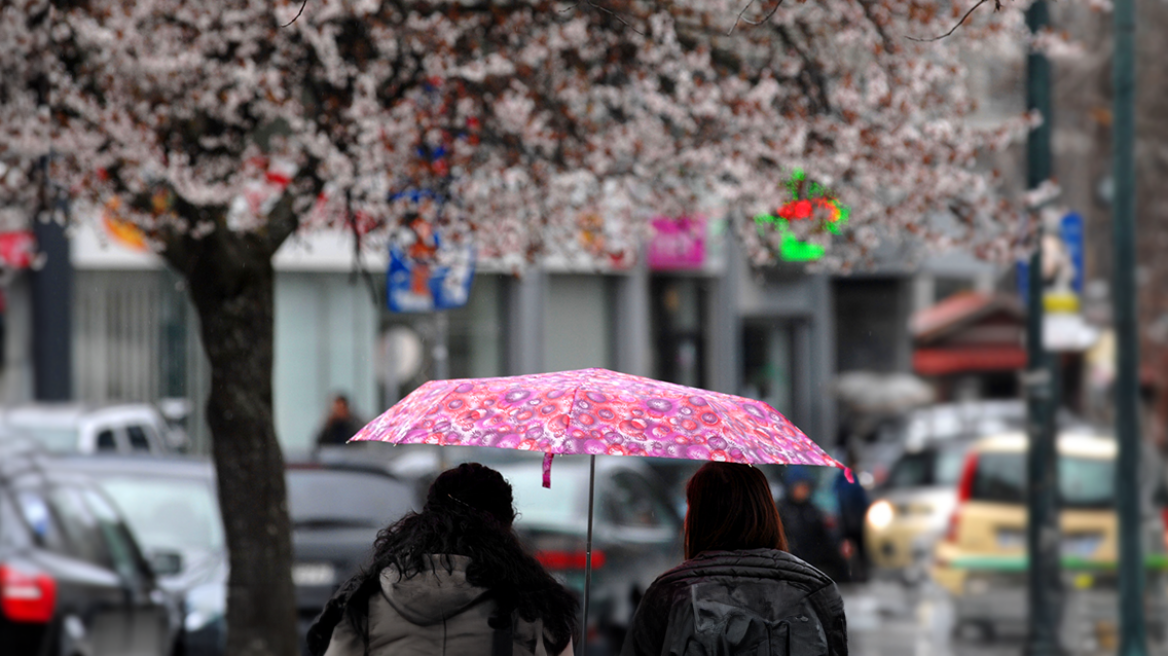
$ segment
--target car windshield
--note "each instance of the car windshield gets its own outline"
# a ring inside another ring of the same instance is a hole
[[[219,550],[224,546],[223,529],[213,488],[208,482],[178,478],[116,477],[101,481],[102,488],[119,508],[141,545],[148,551],[179,551],[185,549]]]
[[[934,476],[935,484],[939,486],[954,486],[958,483],[967,452],[967,448],[949,448],[939,450],[934,461]]]
[[[34,439],[48,450],[58,452],[77,451],[79,438],[79,430],[74,426],[55,423],[42,423],[26,418],[14,417],[6,421],[6,427],[11,428],[13,432]]]
[[[307,469],[289,469],[286,476],[291,519],[294,525],[301,528],[328,528],[332,527],[381,528],[399,519],[407,512],[416,508],[415,496],[410,486],[383,474],[341,469]]]
[[[1111,459],[1061,456],[1058,462],[1058,471],[1061,506],[1083,508],[1109,508],[1114,504],[1115,460]],[[1026,490],[1026,453],[1017,452],[1013,453],[984,453],[979,455],[971,492],[971,499],[1002,503],[1024,503]]]
[[[512,472],[500,470],[512,486],[515,507],[518,512],[517,523],[547,526],[565,525],[578,519],[579,500],[587,495],[587,478],[567,475],[562,471],[558,473],[552,468],[553,487],[550,489],[542,487],[542,476],[538,469],[521,470]]]
[[[959,479],[966,449],[958,447],[954,448],[933,449],[906,454],[895,463],[888,477],[886,487],[894,489],[934,486],[954,486]]]

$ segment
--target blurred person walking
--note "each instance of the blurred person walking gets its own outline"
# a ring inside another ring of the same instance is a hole
[[[847,568],[836,541],[829,530],[825,513],[811,501],[816,481],[809,468],[802,466],[789,466],[784,476],[786,493],[778,505],[778,512],[784,527],[790,553],[805,561],[838,581],[847,578]]]
[[[848,652],[846,623],[842,599],[833,581],[819,570],[788,552],[784,529],[764,474],[757,468],[740,464],[712,462],[701,467],[691,478],[686,487],[685,562],[659,577],[646,591],[635,614],[621,654],[625,656],[679,656],[697,653],[719,655],[767,653],[773,656],[845,656]]]
[[[850,479],[845,471],[839,471],[833,482],[833,488],[839,507],[839,523],[844,550],[848,551],[845,555],[853,566],[849,568],[849,582],[862,582],[867,580],[869,567],[867,549],[864,541],[863,526],[870,500],[867,492],[855,477]],[[849,450],[847,457],[847,466],[853,471],[858,471],[856,455]]]
[[[330,408],[330,412],[316,438],[317,447],[332,445],[343,445],[365,425],[353,416],[347,395],[342,394],[335,394]]]
[[[380,532],[374,544],[372,564],[343,585],[307,633],[309,652],[315,656],[431,656],[441,654],[456,656],[569,656],[577,627],[575,598],[523,550],[511,526],[516,516],[511,486],[497,471],[476,463],[467,463],[441,473],[429,489],[423,512],[410,514]]]

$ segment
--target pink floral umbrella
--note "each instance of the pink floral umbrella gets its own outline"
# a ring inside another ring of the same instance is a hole
[[[645,456],[758,464],[799,464],[844,467],[767,403],[596,368],[508,377],[428,381],[359,431],[350,441],[382,441],[397,444],[419,444],[508,448],[544,452],[543,485],[549,487],[552,456],[579,454],[592,456],[590,475],[581,650],[585,654],[592,558],[593,503],[596,455]]]
[[[712,392],[603,369],[590,369],[508,377],[428,381],[359,431],[351,440],[395,443],[492,447],[544,452],[544,486],[550,486],[550,466],[552,455],[630,455],[761,464],[794,464],[842,466],[777,411],[765,403],[732,395]]]

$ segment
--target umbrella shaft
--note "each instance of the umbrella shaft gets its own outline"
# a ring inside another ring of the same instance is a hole
[[[585,656],[588,631],[588,623],[589,601],[592,566],[592,542],[594,503],[595,469],[596,458],[594,454],[590,458],[590,471],[588,500],[588,513],[586,547],[585,580],[583,603],[583,609],[582,634],[580,643],[579,656]]]

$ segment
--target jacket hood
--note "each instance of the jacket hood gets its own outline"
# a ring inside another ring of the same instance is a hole
[[[661,576],[660,581],[664,583],[684,583],[689,580],[720,577],[780,580],[798,586],[810,593],[835,584],[826,574],[790,553],[774,549],[763,549],[703,552]]]
[[[487,593],[485,589],[471,585],[466,579],[466,571],[470,561],[469,557],[457,555],[428,555],[428,568],[408,578],[400,579],[397,568],[387,567],[380,576],[382,592],[388,602],[403,618],[419,626],[438,624],[455,616],[481,601]]]

